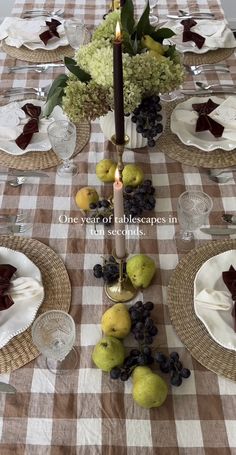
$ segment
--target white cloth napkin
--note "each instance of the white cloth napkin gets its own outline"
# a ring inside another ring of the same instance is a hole
[[[196,304],[202,308],[206,308],[211,310],[215,310],[228,311],[232,308],[233,302],[230,293],[222,291],[218,291],[213,289],[207,288],[206,288],[201,291],[195,296],[195,304]]]
[[[6,39],[6,44],[14,47],[19,48],[26,43],[42,43],[41,39],[39,38],[39,34],[48,29],[45,23],[48,18],[40,18],[28,20],[15,17],[6,17],[3,21],[0,26],[0,40]],[[61,25],[57,29],[60,37],[65,36],[64,25],[60,19]]]
[[[191,31],[199,34],[205,38],[205,42],[203,46],[210,49],[227,48],[236,47],[236,40],[233,33],[228,26],[227,21],[217,20],[203,20],[205,19],[197,21],[196,19],[197,24],[191,28]],[[190,47],[197,48],[196,44],[190,41],[188,42],[183,42],[182,39],[183,30],[183,26],[180,22],[172,21],[168,21],[164,26],[171,29],[177,34],[170,39],[180,47]]]
[[[12,298],[15,305],[23,301],[26,306],[33,302],[35,298],[38,299],[38,297],[42,295],[43,291],[43,287],[41,283],[37,280],[31,277],[20,277],[11,281],[10,287],[7,292]]]

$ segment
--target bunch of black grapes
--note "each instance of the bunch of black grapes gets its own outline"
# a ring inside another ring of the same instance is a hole
[[[127,217],[131,216],[131,218],[138,216],[138,217],[142,216],[144,210],[150,211],[155,208],[156,200],[154,195],[155,193],[155,189],[152,184],[152,180],[146,180],[141,184],[135,188],[131,186],[126,186],[124,190],[124,210]]]
[[[169,357],[160,352],[156,352],[154,356],[155,359],[159,365],[160,370],[164,373],[169,373],[170,375],[170,381],[173,386],[180,386],[182,383],[182,379],[184,378],[188,378],[191,374],[190,370],[186,368],[184,368],[182,363],[179,358],[179,354],[176,352],[171,352],[169,356]]]
[[[93,273],[96,278],[103,278],[104,282],[107,284],[111,284],[119,279],[119,265],[116,261],[116,259],[112,256],[111,255],[108,259],[104,259],[103,264],[103,265],[99,264],[99,263],[94,265],[93,269]],[[125,275],[126,271],[126,265],[124,262],[123,267],[123,272]]]
[[[136,125],[136,129],[138,133],[141,133],[143,137],[147,139],[149,147],[155,147],[155,137],[163,131],[162,116],[159,112],[163,109],[160,103],[160,97],[156,95],[153,96],[150,96],[143,99],[141,103],[138,107],[134,109],[131,119]]]

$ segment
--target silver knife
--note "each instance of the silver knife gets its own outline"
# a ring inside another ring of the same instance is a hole
[[[207,96],[210,94],[220,93],[223,94],[230,94],[228,93],[236,94],[236,89],[235,87],[230,88],[230,86],[228,89],[224,88],[226,89],[217,88],[206,90],[196,90],[192,89],[192,90],[185,89],[181,89],[180,92],[184,95],[203,96]]]
[[[49,175],[43,172],[39,171],[34,171],[14,170],[12,170],[7,171],[0,171],[0,175],[4,175],[17,176],[35,177],[43,177],[48,178],[49,176]]]
[[[31,65],[19,66],[8,67],[8,71],[15,70],[33,69],[38,68],[46,68],[44,67],[51,68],[63,67],[65,66],[64,63],[45,63],[43,64],[35,64]]]
[[[204,228],[200,228],[200,229],[203,233],[215,235],[229,235],[236,234],[236,228],[232,228],[222,227],[224,228],[218,227],[211,227],[207,228],[208,227]]]
[[[214,17],[213,16],[198,14],[191,14],[187,16],[188,15],[171,15],[172,14],[165,16],[169,19],[181,20],[193,18],[191,19],[200,19],[198,20],[205,19],[210,19],[210,18],[214,19]]]
[[[12,394],[16,393],[16,389],[12,386],[9,384],[2,382],[0,382],[0,392],[8,393]]]

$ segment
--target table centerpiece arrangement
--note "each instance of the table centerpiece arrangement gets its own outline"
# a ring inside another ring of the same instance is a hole
[[[106,137],[110,139],[114,133],[113,120],[114,99],[113,88],[113,44],[117,22],[121,23],[123,63],[125,127],[126,133],[129,137],[128,147],[132,148],[145,146],[154,147],[156,137],[161,134],[163,127],[160,100],[159,95],[173,91],[183,82],[185,73],[179,54],[176,50],[174,45],[163,45],[163,40],[173,36],[173,32],[167,28],[154,28],[149,21],[149,15],[150,7],[148,2],[139,20],[135,22],[133,0],[127,0],[121,10],[116,10],[108,14],[103,22],[95,29],[90,43],[82,46],[77,50],[73,59],[65,58],[65,64],[70,73],[59,75],[52,84],[47,101],[47,115],[58,104],[62,105],[64,111],[73,122],[78,122],[83,119],[94,120],[101,117],[101,126]]]

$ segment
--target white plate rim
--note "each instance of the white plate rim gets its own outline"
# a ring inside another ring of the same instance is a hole
[[[211,257],[206,261],[204,262],[198,271],[195,277],[194,282],[194,295],[193,299],[194,309],[195,313],[198,318],[203,324],[207,330],[211,337],[216,343],[225,348],[232,351],[236,351],[236,332],[235,335],[235,346],[230,347],[223,342],[221,340],[217,339],[208,326],[204,318],[199,314],[196,303],[195,304],[196,283],[198,277],[203,267],[208,266],[211,261],[214,260],[218,260],[215,258],[222,258],[222,255],[227,255],[231,254],[234,255],[235,264],[236,266],[236,250],[231,249],[217,254],[217,255]],[[208,310],[211,311],[218,311],[216,310]],[[227,288],[224,289],[227,290]]]
[[[44,287],[43,288],[43,294],[42,298],[39,299],[29,320],[26,325],[12,333],[7,335],[4,342],[0,342],[0,349],[1,349],[14,337],[22,333],[31,325],[34,320],[36,315],[39,308],[43,302],[45,296]],[[41,272],[40,270],[35,263],[28,258],[24,253],[7,247],[0,246],[0,264],[2,264],[1,259],[1,253],[3,250],[9,253],[14,256],[19,256],[24,258],[24,262],[26,259],[30,266],[34,268],[35,272],[37,272],[41,282],[43,285],[42,279]],[[2,311],[6,311],[8,310],[4,310]],[[13,265],[15,264],[10,264]]]
[[[199,96],[190,98],[178,104],[173,110],[171,114],[170,121],[170,129],[172,133],[176,134],[182,143],[188,146],[194,146],[205,152],[209,152],[214,150],[219,149],[226,151],[231,151],[236,149],[236,140],[234,144],[233,141],[229,142],[229,139],[223,138],[224,143],[223,144],[219,142],[215,139],[212,140],[212,144],[205,140],[206,145],[204,145],[202,139],[192,135],[187,129],[182,127],[186,124],[180,121],[175,118],[175,112],[181,107],[185,106],[189,103],[191,104],[205,102],[210,98],[218,104],[221,104],[225,99],[214,96],[207,96]]]

